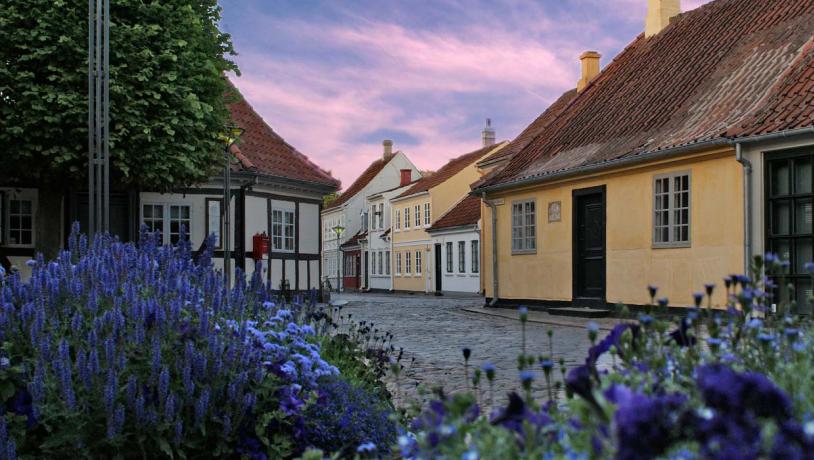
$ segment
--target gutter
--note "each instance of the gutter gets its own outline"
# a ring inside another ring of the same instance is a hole
[[[742,151],[742,144],[738,141],[735,145],[736,149],[736,160],[743,166],[743,181],[744,233],[744,275],[749,276],[752,256],[752,235],[752,216],[753,208],[751,190],[753,168],[751,161],[745,158]]]
[[[491,209],[491,227],[492,265],[492,272],[493,294],[492,300],[489,305],[493,307],[497,304],[499,297],[498,262],[497,258],[498,254],[497,249],[497,214],[496,205],[490,201],[486,199],[486,193],[482,192],[482,201]]]

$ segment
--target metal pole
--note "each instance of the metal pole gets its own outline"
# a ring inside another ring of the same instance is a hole
[[[341,292],[340,280],[341,264],[341,253],[339,245],[340,244],[339,239],[340,238],[339,233],[336,233],[337,237],[337,272],[337,293]]]
[[[94,126],[94,72],[94,10],[94,0],[88,0],[88,194],[89,202],[88,227],[86,230],[91,238],[95,230],[94,213],[95,206],[94,201],[94,171],[95,159],[94,138],[93,134]]]
[[[230,200],[231,202],[230,184],[231,178],[230,171],[229,150],[232,143],[228,143],[225,150],[224,183],[224,233],[223,237],[224,257],[224,272],[227,287],[231,287],[231,267],[230,234],[231,230],[230,225]]]
[[[103,147],[103,180],[102,184],[103,190],[103,216],[102,231],[107,233],[110,229],[110,184],[109,129],[109,108],[110,104],[109,95],[109,81],[110,77],[109,64],[109,54],[110,12],[110,0],[104,0],[104,53],[103,51],[104,66],[103,77],[104,81],[103,94],[103,115],[104,119],[103,126],[103,137],[102,141]]]
[[[102,4],[101,0],[96,0],[95,37],[95,104],[94,108],[95,122],[95,127],[94,131],[95,139],[95,155],[94,168],[95,190],[96,194],[95,199],[96,206],[95,225],[94,232],[98,232],[101,227],[102,206],[101,173],[100,162],[102,154],[101,129],[101,118],[102,114],[101,105],[101,69],[102,21]]]

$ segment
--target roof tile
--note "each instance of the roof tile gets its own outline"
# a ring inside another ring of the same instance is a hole
[[[456,205],[438,219],[429,229],[431,231],[468,225],[473,225],[477,224],[481,216],[481,200],[478,196],[468,195]]]

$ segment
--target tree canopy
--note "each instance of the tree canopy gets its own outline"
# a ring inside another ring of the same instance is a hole
[[[117,183],[161,190],[186,186],[206,179],[218,163],[222,147],[217,137],[228,120],[225,94],[229,87],[224,73],[239,70],[230,59],[234,52],[230,37],[218,29],[221,10],[216,0],[111,0],[110,51],[110,141],[111,163]],[[0,182],[30,182],[68,185],[85,183],[87,170],[87,47],[88,43],[87,2],[72,0],[1,0],[0,7],[0,156]]]

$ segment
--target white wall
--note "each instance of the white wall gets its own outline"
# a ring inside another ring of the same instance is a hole
[[[305,254],[319,254],[319,249],[320,227],[319,204],[301,203],[299,207],[299,231],[300,243],[299,252]]]
[[[466,230],[468,231],[433,232],[432,239],[433,244],[441,244],[442,291],[451,292],[480,293],[480,273],[482,269],[478,260],[478,273],[472,273],[472,256],[471,241],[480,241],[480,232],[476,230]],[[459,273],[459,241],[465,242],[464,254],[465,258],[465,273]],[[447,257],[446,246],[447,242],[452,242],[452,273],[447,272]],[[478,242],[478,254],[482,256],[482,247]],[[435,249],[432,252],[434,265]],[[434,276],[435,270],[435,265],[431,269]],[[434,283],[431,289],[435,289]]]

